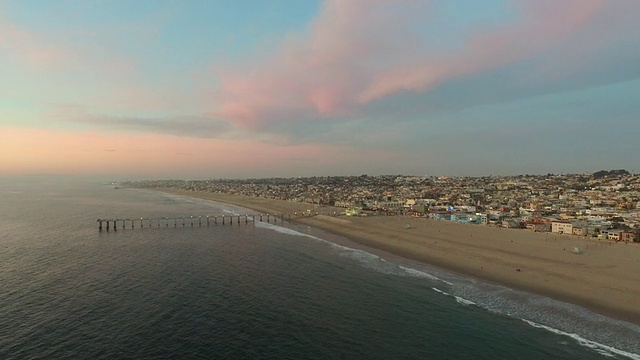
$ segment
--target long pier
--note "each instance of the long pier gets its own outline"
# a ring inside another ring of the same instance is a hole
[[[180,217],[134,218],[97,219],[99,231],[107,231],[130,228],[131,229],[149,227],[185,227],[221,225],[244,224],[252,224],[257,221],[271,223],[275,224],[279,222],[282,223],[287,219],[291,219],[292,215],[278,214],[270,214],[227,215],[186,216]],[[294,217],[303,216],[311,216],[311,214],[299,213],[295,213]]]

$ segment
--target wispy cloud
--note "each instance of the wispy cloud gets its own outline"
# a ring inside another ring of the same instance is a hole
[[[464,47],[453,52],[441,54],[423,53],[408,61],[376,74],[369,85],[359,94],[359,101],[365,103],[402,91],[426,91],[447,80],[503,66],[548,49],[571,38],[574,34],[600,14],[606,4],[606,0],[581,0],[579,1],[526,1],[521,3],[523,18],[520,22],[508,26],[491,29],[482,29],[471,36]]]
[[[267,54],[256,63],[235,69],[225,69],[219,73],[222,84],[222,92],[218,114],[241,125],[251,127],[265,121],[279,121],[311,116],[322,117],[351,112],[358,93],[377,68],[384,67],[393,62],[393,53],[408,45],[415,36],[400,23],[407,20],[415,22],[429,9],[424,1],[329,1],[325,1],[319,15],[310,26],[306,34],[293,34],[281,44],[275,53]],[[398,42],[399,37],[404,43]]]
[[[233,136],[233,127],[226,121],[217,119],[211,115],[194,115],[151,117],[100,115],[92,114],[82,106],[73,104],[57,104],[51,106],[51,110],[46,113],[45,117],[56,121],[77,123],[88,126],[119,131],[145,132],[180,136],[210,138],[224,138]]]
[[[213,22],[200,2],[146,2],[141,6],[119,1],[103,8],[87,3],[70,8],[53,5],[44,10],[30,2],[11,4],[12,17],[2,11],[0,0],[0,82],[1,131],[0,171],[44,167],[99,171],[126,168],[132,171],[162,174],[165,167],[215,177],[215,170],[226,169],[224,176],[377,172],[423,172],[431,163],[446,169],[482,173],[491,158],[496,169],[508,162],[519,165],[529,152],[545,159],[569,145],[556,141],[558,135],[538,137],[518,152],[507,151],[500,162],[494,152],[500,141],[514,147],[533,133],[544,133],[564,122],[567,131],[581,136],[567,142],[574,149],[588,150],[590,138],[599,138],[602,144],[619,143],[620,135],[602,132],[593,124],[616,123],[619,128],[633,129],[638,107],[640,49],[637,0],[487,0],[469,7],[465,2],[418,0],[323,0],[319,8],[305,1],[297,10],[301,16],[278,15],[278,26],[273,27],[273,14],[243,14],[236,5],[220,6],[220,17],[230,21]],[[41,23],[36,21],[50,12],[62,15]],[[441,154],[455,141],[457,153]],[[506,9],[481,9],[490,4],[503,4]],[[256,28],[237,25],[239,17]],[[559,169],[569,157],[557,159]],[[626,140],[622,146],[633,147],[634,142]],[[6,124],[31,128],[8,128]]]
[[[222,87],[217,115],[245,127],[263,127],[276,122],[289,122],[305,120],[322,121],[328,118],[341,119],[359,117],[365,106],[388,97],[409,92],[424,93],[453,80],[464,78],[532,59],[563,48],[574,53],[563,53],[563,57],[581,61],[575,53],[593,55],[615,35],[624,36],[625,24],[636,22],[626,14],[640,11],[640,3],[631,1],[582,0],[548,1],[529,0],[511,4],[519,17],[505,24],[472,29],[457,47],[440,49],[429,45],[428,39],[432,35],[421,32],[421,25],[437,14],[428,2],[416,0],[386,1],[326,0],[318,16],[304,34],[293,34],[273,52],[264,54],[254,63],[220,71]],[[594,41],[584,43],[580,51],[574,43],[588,41],[580,35],[604,22],[610,23],[610,27]]]
[[[60,68],[68,66],[74,59],[73,50],[52,44],[48,41],[44,35],[34,33],[17,25],[10,22],[0,14],[0,50],[4,53],[7,58],[11,58],[15,61],[26,63],[33,67],[41,69],[49,69]]]

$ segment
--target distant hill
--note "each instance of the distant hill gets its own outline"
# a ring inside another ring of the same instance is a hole
[[[592,175],[594,179],[598,179],[606,177],[615,177],[627,175],[631,174],[627,171],[623,169],[618,169],[620,170],[609,170],[611,171],[601,170],[596,172],[592,174]]]

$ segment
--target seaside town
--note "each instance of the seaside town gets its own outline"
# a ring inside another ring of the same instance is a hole
[[[268,198],[313,204],[320,209],[324,206],[333,206],[345,209],[340,216],[400,215],[404,216],[425,217],[436,220],[508,228],[518,228],[538,232],[546,232],[624,242],[640,242],[640,176],[623,170],[601,171],[593,173],[470,177],[438,177],[393,175],[375,176],[368,175],[253,179],[237,180],[223,179],[201,180],[150,180],[125,182],[122,186],[149,188],[166,188]]]

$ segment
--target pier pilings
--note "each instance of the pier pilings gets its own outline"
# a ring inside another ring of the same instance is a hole
[[[120,223],[120,229],[125,230],[128,226],[132,229],[136,229],[136,223],[139,222],[140,229],[144,229],[146,224],[149,228],[153,228],[154,223],[159,228],[164,224],[167,229],[172,221],[175,229],[181,221],[183,229],[189,223],[192,228],[197,221],[198,227],[203,227],[203,217],[207,227],[219,224],[218,217],[222,225],[234,225],[234,217],[236,225],[247,224],[254,224],[258,221],[276,224],[280,221],[280,224],[284,224],[285,219],[290,220],[299,216],[297,212],[293,214],[262,213],[256,214],[240,214],[230,215],[226,214],[214,215],[185,216],[163,217],[117,218],[103,219],[104,218],[97,219],[99,231],[117,231]],[[315,216],[312,214],[301,213],[300,216]],[[316,212],[315,215],[320,214]]]

